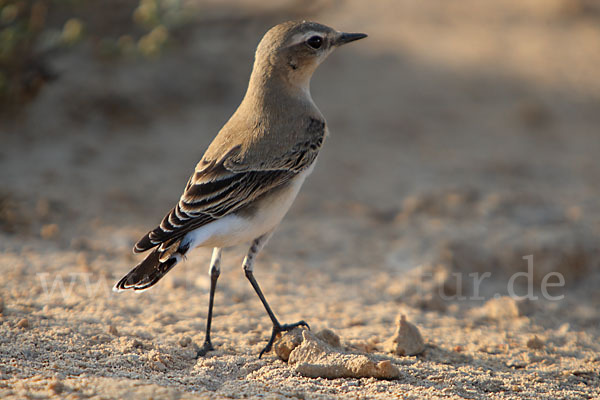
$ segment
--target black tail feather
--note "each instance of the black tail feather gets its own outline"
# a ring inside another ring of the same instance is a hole
[[[154,250],[139,264],[134,268],[114,286],[114,291],[120,291],[128,289],[132,289],[138,291],[144,290],[149,288],[155,284],[171,269],[176,265],[179,260],[179,258],[175,255],[164,262],[161,262],[159,258],[161,254],[158,250]]]

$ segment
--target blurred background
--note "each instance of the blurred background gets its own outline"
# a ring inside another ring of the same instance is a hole
[[[43,227],[50,235],[57,228],[65,242],[86,232],[89,221],[150,227],[151,223],[170,207],[206,146],[235,109],[245,91],[255,47],[264,32],[280,21],[297,18],[314,19],[346,31],[368,32],[370,39],[336,52],[316,74],[312,86],[313,96],[328,120],[332,134],[316,171],[299,201],[324,213],[341,212],[338,204],[395,227],[381,241],[393,242],[405,229],[409,239],[423,242],[422,236],[440,234],[445,239],[474,234],[478,245],[519,237],[508,248],[528,240],[542,240],[547,244],[527,243],[534,247],[590,247],[596,242],[588,236],[599,227],[598,191],[600,142],[600,6],[593,0],[459,1],[394,1],[365,5],[358,1],[279,2],[272,6],[252,1],[223,1],[135,0],[102,2],[3,0],[0,4],[0,106],[1,224],[3,232],[37,235]],[[569,254],[577,259],[576,274],[584,273],[595,265],[586,254]],[[491,227],[497,222],[506,235],[495,239]],[[295,214],[319,220],[301,208]]]
[[[531,316],[540,326],[553,327],[567,321],[573,329],[598,333],[600,324],[600,202],[600,3],[594,0],[462,0],[302,1],[104,0],[0,0],[0,233],[6,296],[21,301],[10,280],[34,271],[89,270],[116,280],[138,261],[129,252],[137,238],[155,225],[179,196],[191,171],[214,136],[239,104],[246,87],[257,42],[271,26],[289,19],[312,19],[343,31],[369,33],[369,38],[338,50],[319,68],[312,81],[312,96],[328,121],[330,133],[317,167],[264,255],[265,266],[280,265],[273,282],[295,279],[297,292],[312,298],[322,288],[338,303],[359,298],[362,306],[389,301],[432,313],[460,312],[471,303],[456,301],[473,294],[472,284],[455,278],[491,271],[479,293],[486,299],[505,294],[511,274],[527,270],[526,256],[533,255],[532,278],[536,295],[549,272],[561,273],[565,284],[549,291],[563,300],[535,302]],[[209,255],[199,251],[176,274],[200,274],[201,301],[208,286],[204,270]],[[223,290],[247,290],[237,266],[245,249],[226,262],[238,281]],[[526,293],[526,284],[517,293]]]

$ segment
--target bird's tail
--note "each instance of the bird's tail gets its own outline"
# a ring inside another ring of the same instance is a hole
[[[114,286],[113,291],[120,291],[128,289],[132,289],[136,291],[146,290],[155,284],[182,259],[182,255],[178,253],[173,254],[168,259],[164,260],[163,254],[159,249],[155,249],[139,264],[135,267]]]

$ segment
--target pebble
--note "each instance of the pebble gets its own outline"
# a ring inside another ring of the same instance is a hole
[[[184,336],[180,338],[179,342],[178,342],[181,347],[185,347],[189,346],[191,342],[191,338],[187,336]]]
[[[21,328],[26,329],[30,327],[30,324],[27,318],[23,318],[15,325],[19,328]]]
[[[502,320],[518,318],[521,314],[517,300],[507,296],[503,296],[498,298],[493,298],[489,300],[482,306],[481,311],[482,315],[488,318],[496,320]]]
[[[285,333],[274,345],[274,349],[279,358],[284,361],[288,361],[291,352],[302,343],[303,339],[302,332],[305,328],[296,328],[291,331]],[[315,334],[316,337],[334,348],[341,348],[341,342],[340,338],[336,333],[329,329],[323,329]]]
[[[303,328],[299,327],[287,332],[274,344],[274,348],[275,352],[281,360],[287,362],[292,351],[301,344],[303,339],[302,334]]]
[[[295,371],[306,377],[331,379],[342,378],[360,378],[397,379],[400,375],[398,368],[389,360],[383,360],[374,356],[344,351],[341,347],[341,340],[336,333],[328,329],[324,329],[314,334],[304,328],[297,328],[285,333],[274,345],[275,352],[282,360],[287,361],[289,365],[294,367]]]
[[[343,351],[330,345],[307,330],[301,330],[302,340],[301,344],[294,348],[289,356],[288,364],[294,367],[295,371],[306,377],[331,379],[344,378],[398,379],[400,375],[399,369],[388,360],[382,360],[373,356]]]
[[[425,349],[425,344],[418,328],[414,325],[406,320],[406,315],[401,315],[397,323],[397,328],[395,334],[384,343],[386,351],[403,356],[413,356],[422,353]]]

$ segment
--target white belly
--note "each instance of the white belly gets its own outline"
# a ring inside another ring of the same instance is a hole
[[[256,238],[274,229],[281,221],[291,206],[299,191],[306,177],[311,173],[315,163],[297,176],[283,189],[279,190],[274,194],[265,196],[255,208],[255,212],[250,215],[245,215],[241,213],[226,216],[192,231],[185,236],[184,243],[190,242],[190,250],[196,247],[227,247],[251,241]]]

